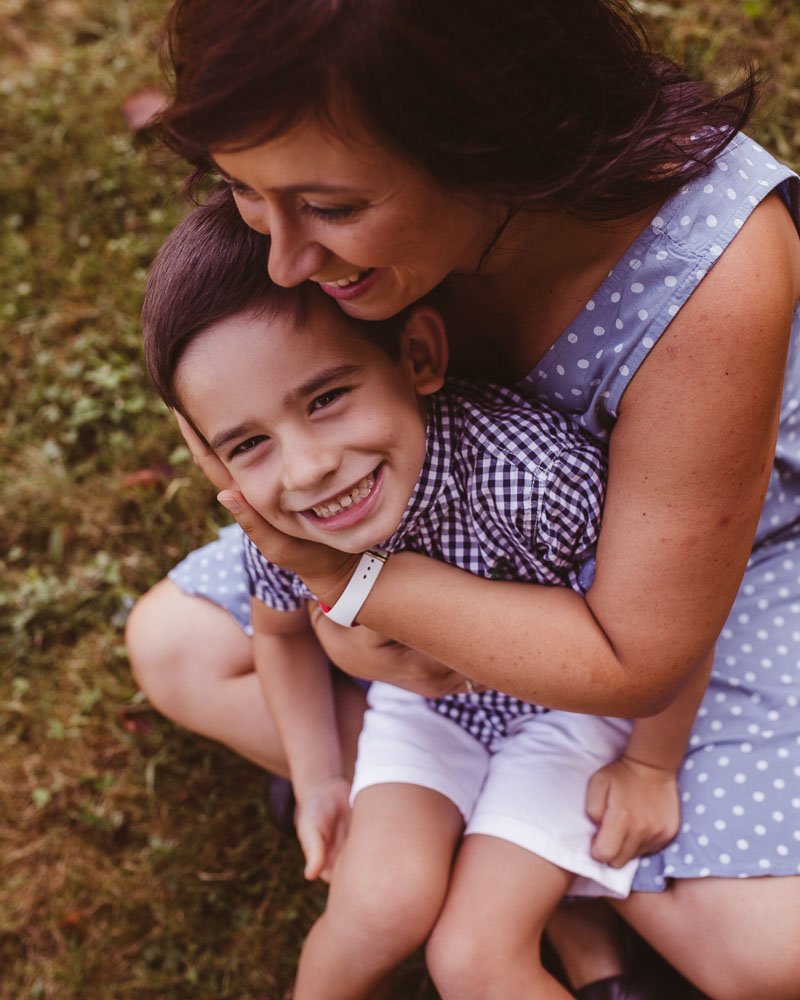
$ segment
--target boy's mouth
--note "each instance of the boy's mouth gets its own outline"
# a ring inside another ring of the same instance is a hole
[[[369,496],[375,485],[378,470],[374,470],[353,486],[336,497],[310,508],[319,519],[326,520],[348,509],[359,505]]]

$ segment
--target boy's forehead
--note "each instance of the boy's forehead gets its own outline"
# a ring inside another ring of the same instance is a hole
[[[316,305],[302,316],[296,311],[245,311],[225,318],[210,327],[189,344],[178,367],[176,387],[204,392],[212,391],[217,380],[223,381],[223,371],[237,371],[243,393],[250,386],[257,384],[272,404],[280,401],[292,402],[296,396],[310,392],[331,380],[365,372],[395,384],[400,374],[400,364],[394,361],[366,335],[360,324],[355,324],[334,306],[333,311]]]

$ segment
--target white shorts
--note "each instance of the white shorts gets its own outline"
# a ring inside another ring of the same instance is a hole
[[[433,710],[421,696],[379,682],[371,684],[352,788],[352,800],[367,786],[389,783],[413,784],[439,792],[455,804],[466,822],[464,835],[485,834],[513,843],[576,875],[569,896],[607,896],[623,898],[629,894],[638,858],[618,870],[592,859],[589,846],[596,827],[584,812],[587,784],[594,771],[619,757],[627,743],[632,724],[627,720],[555,711],[513,719],[508,734],[493,754],[456,723]]]

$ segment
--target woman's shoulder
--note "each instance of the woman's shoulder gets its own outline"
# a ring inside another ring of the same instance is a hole
[[[800,229],[800,181],[795,173],[746,136],[738,135],[702,176],[685,185],[665,202],[624,254],[567,329],[520,386],[520,390],[548,400],[560,409],[573,414],[592,435],[605,440],[618,415],[618,407],[624,392],[649,353],[737,236],[747,221],[770,194],[777,191]],[[750,266],[742,255],[735,255],[745,261],[738,264],[739,280],[746,282],[748,266],[755,269],[760,263],[753,254]]]
[[[800,225],[800,180],[794,171],[774,158],[767,150],[745,135],[739,134],[711,164],[706,172],[681,188],[664,204],[653,219],[642,243],[655,254],[655,259],[665,259],[664,255],[691,260],[704,260],[710,266],[736,236],[753,210],[775,189],[779,191],[796,224]]]

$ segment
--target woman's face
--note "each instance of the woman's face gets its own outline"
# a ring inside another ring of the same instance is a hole
[[[294,286],[308,279],[316,282],[350,316],[371,320],[389,318],[431,290],[452,272],[474,272],[503,215],[496,207],[447,192],[433,184],[425,173],[374,143],[339,140],[319,124],[301,124],[282,137],[242,151],[216,151],[213,158],[231,188],[244,222],[272,238],[267,268],[272,279],[282,286]]]

